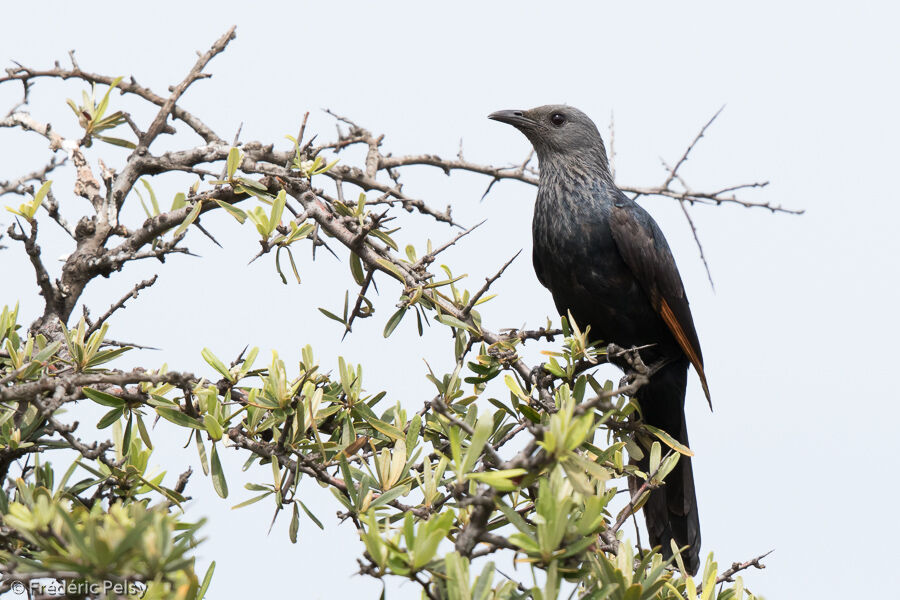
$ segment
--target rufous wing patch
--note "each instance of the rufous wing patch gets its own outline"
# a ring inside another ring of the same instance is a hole
[[[664,321],[698,373],[705,395],[711,409],[712,409],[711,398],[702,362],[700,359],[696,350],[688,339],[681,326],[665,299],[661,299],[659,311]]]

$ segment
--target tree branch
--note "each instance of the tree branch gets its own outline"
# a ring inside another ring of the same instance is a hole
[[[137,299],[139,292],[144,289],[153,285],[158,280],[158,275],[155,274],[149,279],[137,283],[129,292],[110,307],[94,324],[90,326],[86,333],[87,336],[99,329],[106,320],[117,310],[124,307],[125,303],[130,299]]]

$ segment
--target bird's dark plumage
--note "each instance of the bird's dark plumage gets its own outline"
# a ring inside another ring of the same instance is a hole
[[[489,118],[516,126],[532,143],[540,161],[540,178],[533,222],[533,262],[538,279],[551,292],[560,315],[570,311],[579,326],[590,325],[592,336],[627,347],[653,344],[640,353],[647,366],[659,368],[637,393],[644,421],[662,429],[687,446],[688,440],[683,407],[688,366],[694,364],[708,401],[709,395],[700,347],[682,282],[668,245],[659,227],[647,212],[618,189],[612,179],[602,138],[593,122],[583,112],[565,105],[548,105],[525,111],[498,111]],[[671,555],[670,540],[689,548],[683,555],[687,569],[694,574],[699,567],[700,529],[690,458],[683,455],[675,469],[667,476],[664,486],[653,491],[643,509],[652,545],[660,545],[664,556]],[[640,461],[642,470],[648,471],[648,460]]]

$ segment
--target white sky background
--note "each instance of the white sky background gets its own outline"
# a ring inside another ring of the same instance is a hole
[[[900,211],[895,176],[899,157],[898,12],[890,3],[699,3],[450,3],[439,9],[413,3],[257,3],[32,3],[2,8],[0,59],[46,68],[74,48],[84,70],[133,76],[162,95],[233,22],[239,37],[207,69],[214,77],[194,85],[181,103],[229,140],[243,121],[242,139],[280,143],[297,131],[303,112],[311,110],[310,129],[331,137],[334,123],[318,109],[327,107],[385,135],[386,150],[454,156],[461,137],[469,160],[498,164],[522,161],[529,145],[513,128],[485,120],[490,111],[563,101],[583,109],[605,130],[614,110],[617,178],[623,184],[657,184],[665,178],[658,157],[674,162],[701,126],[722,104],[728,104],[682,172],[696,190],[763,179],[773,183],[746,198],[808,210],[800,218],[735,207],[699,207],[692,210],[717,286],[712,292],[687,225],[673,200],[642,199],[666,234],[686,283],[705,357],[716,412],[710,414],[693,373],[688,390],[688,413],[705,553],[713,549],[721,566],[774,549],[765,571],[745,574],[750,589],[774,598],[879,596],[881,566],[897,561],[900,527],[886,509],[896,496],[897,417],[896,358]],[[187,244],[203,258],[170,257],[158,283],[112,321],[110,336],[164,348],[131,359],[211,375],[199,355],[205,345],[229,360],[248,342],[296,362],[301,346],[310,342],[324,368],[335,368],[338,354],[364,364],[366,389],[391,391],[381,409],[396,401],[414,410],[433,395],[420,356],[441,373],[452,363],[443,329],[433,328],[420,343],[408,318],[387,345],[380,334],[400,290],[381,277],[378,311],[341,344],[339,327],[314,309],[338,307],[351,283],[347,266],[324,253],[312,264],[306,247],[298,254],[303,284],[281,285],[270,255],[247,267],[258,247],[253,230],[211,218],[203,222],[227,246],[222,251],[194,232]],[[308,482],[305,490],[327,531],[301,520],[300,544],[289,544],[285,514],[267,536],[271,502],[233,511],[229,507],[250,496],[233,473],[230,498],[221,501],[198,469],[195,451],[160,425],[154,459],[174,476],[192,463],[190,518],[209,517],[198,571],[214,558],[218,564],[210,598],[286,596],[308,598],[377,597],[381,586],[353,574],[361,547],[351,524],[336,525],[334,498]],[[482,310],[487,327],[539,326],[555,309],[530,269],[530,219],[535,188],[510,182],[499,183],[485,202],[478,202],[487,180],[470,174],[448,178],[423,168],[407,174],[405,189],[471,225],[486,217],[488,223],[445,258],[475,288],[520,247],[525,251],[495,287],[500,295]],[[42,306],[21,245],[5,237],[0,255],[0,304],[22,302],[22,322],[29,323]],[[77,127],[63,99],[77,96],[82,86],[42,82],[32,92],[31,114],[73,137]],[[0,179],[11,179],[46,163],[45,142],[1,130]],[[158,267],[147,263],[93,284],[85,298],[96,315]],[[70,251],[42,222],[46,258]],[[69,178],[56,176],[56,195],[79,211]],[[396,581],[389,597],[417,597],[419,589]],[[439,243],[451,230],[406,232],[419,246],[426,233]],[[17,99],[18,89],[0,87],[2,113]],[[154,152],[196,141],[183,137],[158,141]],[[154,181],[163,204],[181,187]],[[247,457],[225,450],[232,474]],[[106,146],[104,156],[125,157]],[[512,571],[507,556],[497,567]]]

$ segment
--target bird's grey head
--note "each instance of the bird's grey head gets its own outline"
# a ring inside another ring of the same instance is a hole
[[[521,131],[531,142],[543,166],[547,162],[567,162],[573,160],[595,163],[603,169],[607,169],[607,159],[604,145],[597,127],[585,113],[573,107],[565,105],[546,105],[527,110],[504,110],[491,113],[488,118],[512,125]]]

